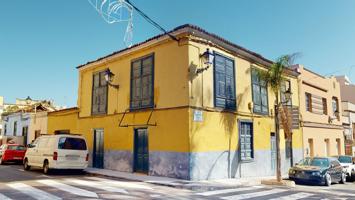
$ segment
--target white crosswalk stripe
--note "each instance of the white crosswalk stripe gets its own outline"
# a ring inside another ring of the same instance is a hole
[[[89,187],[98,188],[102,190],[104,190],[109,192],[113,192],[127,194],[129,193],[126,190],[114,187],[108,186],[104,184],[98,182],[90,181],[81,180],[73,179],[66,179],[66,181],[71,182],[76,184],[85,186]]]
[[[262,188],[264,187],[260,186],[254,186],[252,187],[244,187],[232,189],[227,189],[219,190],[209,191],[196,194],[198,195],[205,196],[209,196],[225,194],[229,193],[238,192],[248,191]]]
[[[289,195],[276,198],[272,199],[269,200],[296,200],[306,198],[314,195],[315,194],[301,192],[299,193]]]
[[[98,198],[98,196],[96,193],[82,189],[65,184],[61,183],[57,181],[51,180],[38,180],[37,182],[41,183],[42,184],[47,185],[72,194],[80,196],[94,198]]]
[[[0,194],[0,200],[12,200],[12,199],[2,194]]]
[[[267,190],[258,192],[243,194],[234,195],[225,197],[220,198],[222,199],[227,200],[241,200],[243,199],[254,198],[269,195],[273,194],[280,193],[287,191],[288,190],[282,189],[274,189],[270,190]]]
[[[20,192],[32,197],[33,198],[39,200],[61,200],[61,198],[41,190],[33,187],[29,185],[27,185],[23,183],[12,183],[6,185]]]
[[[99,181],[107,185],[113,185],[128,188],[136,189],[153,190],[151,187],[136,183],[120,181],[116,181],[108,179],[101,178],[95,177],[88,177],[88,179],[92,180]]]

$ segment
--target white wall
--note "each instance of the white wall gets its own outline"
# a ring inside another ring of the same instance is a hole
[[[6,134],[4,129],[3,128],[2,135],[7,136],[18,136],[22,137],[22,128],[26,126],[30,127],[31,118],[31,114],[27,113],[15,113],[4,117],[3,120],[3,127],[7,126],[7,130]],[[17,129],[15,133],[14,132],[14,123],[17,122]]]

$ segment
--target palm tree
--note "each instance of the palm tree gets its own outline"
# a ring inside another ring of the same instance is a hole
[[[276,143],[276,154],[277,159],[276,170],[277,182],[281,182],[281,165],[280,142],[280,135],[279,116],[279,112],[282,108],[281,103],[279,99],[279,93],[281,89],[281,86],[286,79],[285,80],[284,74],[285,70],[291,66],[294,58],[296,54],[292,54],[294,55],[284,55],[278,58],[271,66],[267,71],[262,70],[258,71],[258,75],[260,80],[264,81],[267,85],[269,85],[273,92],[275,97],[275,121]],[[291,131],[289,130],[285,130],[285,132],[289,133]],[[285,129],[290,128],[284,126],[283,128]]]

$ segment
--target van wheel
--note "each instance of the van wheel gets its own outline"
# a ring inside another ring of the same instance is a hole
[[[44,161],[43,168],[43,172],[44,174],[48,174],[49,172],[49,165],[48,161]]]
[[[325,186],[330,186],[332,182],[331,180],[331,176],[328,174],[326,174],[325,177]]]
[[[28,171],[29,169],[30,171],[30,165],[28,165],[28,160],[27,157],[24,161],[24,170]]]
[[[346,180],[346,174],[344,173],[342,173],[340,182],[341,184],[345,184]]]

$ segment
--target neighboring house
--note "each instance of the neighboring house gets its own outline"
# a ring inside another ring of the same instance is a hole
[[[257,70],[267,70],[272,61],[193,25],[182,25],[169,33],[180,39],[178,42],[163,34],[78,67],[79,75],[78,107],[49,113],[48,118],[48,133],[68,132],[83,134],[87,139],[91,153],[90,162],[93,167],[129,172],[140,172],[144,174],[194,180],[270,176],[276,173],[276,151],[274,119],[274,94],[256,75]],[[302,135],[296,120],[293,132],[292,148],[281,132],[282,169],[286,175],[292,159],[298,161],[303,158],[302,143]],[[297,111],[299,104],[297,74],[292,69],[285,72],[285,88],[291,88],[293,95],[290,104]],[[105,76],[112,73],[116,75],[108,82]],[[214,55],[213,63],[206,62]]]
[[[46,102],[30,104],[26,107],[16,110],[2,114],[3,120],[2,124],[4,128],[2,132],[2,143],[6,143],[10,142],[27,145],[42,134],[46,134],[47,128],[47,113],[56,110]]]
[[[340,90],[339,84],[335,77],[325,77],[318,74],[307,69],[301,65],[297,65],[293,68],[300,73],[299,79],[300,89],[299,96],[300,100],[301,125],[303,134],[304,152],[305,156],[331,156],[344,154],[344,142],[343,129],[341,119],[342,114]]]
[[[342,103],[343,114],[342,121],[344,127],[345,149],[345,154],[355,156],[355,85],[351,83],[348,77],[346,76],[337,76],[336,78],[340,84]]]

